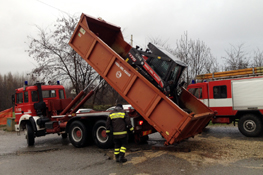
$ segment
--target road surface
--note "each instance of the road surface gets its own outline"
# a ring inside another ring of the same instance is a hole
[[[263,155],[262,151],[263,145],[263,137],[253,138],[248,138],[239,133],[237,127],[232,126],[210,125],[202,133],[194,138],[190,138],[178,144],[163,148],[164,139],[158,133],[152,134],[147,144],[141,145],[130,143],[127,150],[127,156],[128,162],[122,164],[116,163],[113,159],[113,149],[101,149],[93,145],[83,148],[76,148],[71,145],[67,139],[63,139],[55,134],[37,138],[33,147],[27,147],[23,133],[19,136],[14,132],[7,132],[0,129],[0,174],[7,175],[11,174],[22,175],[40,175],[44,174],[55,175],[73,175],[77,174],[82,175],[121,175],[125,174],[130,175],[156,175],[187,174],[208,175],[230,174],[232,175],[263,174]]]

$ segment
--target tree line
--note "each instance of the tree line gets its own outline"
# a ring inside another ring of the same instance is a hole
[[[7,109],[11,107],[12,107],[12,98],[11,98],[14,93],[15,95],[15,89],[19,87],[22,87],[22,80],[24,77],[23,75],[21,76],[17,74],[16,75],[12,75],[12,74],[10,71],[8,74],[2,75],[0,73],[0,111]]]

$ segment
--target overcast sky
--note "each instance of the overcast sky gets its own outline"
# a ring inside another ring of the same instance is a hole
[[[131,1],[117,0],[98,0],[94,1],[90,0],[0,0],[0,17],[1,21],[0,28],[0,74],[15,73],[26,73],[32,70],[36,65],[33,59],[25,51],[28,47],[29,40],[26,36],[36,36],[37,30],[36,25],[44,29],[54,24],[57,18],[63,16],[65,12],[70,14],[79,16],[84,13],[94,17],[102,17],[104,20],[121,27],[126,41],[130,43],[130,36],[133,35],[134,45],[138,45],[145,46],[151,38],[159,38],[166,42],[171,48],[175,47],[177,40],[187,31],[189,38],[195,40],[199,39],[205,43],[210,48],[213,55],[220,61],[221,57],[226,55],[225,50],[230,50],[230,44],[236,46],[244,43],[246,52],[251,53],[257,49],[263,50],[263,0],[160,0],[135,0]]]

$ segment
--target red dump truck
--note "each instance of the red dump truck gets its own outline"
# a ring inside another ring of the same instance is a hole
[[[96,19],[83,14],[69,42],[70,46],[90,65],[129,103],[133,106],[140,115],[163,136],[166,140],[165,144],[167,145],[175,143],[187,138],[192,137],[202,132],[203,129],[215,113],[211,110],[186,90],[178,85],[178,81],[181,74],[176,70],[180,70],[182,66],[179,61],[177,62],[167,53],[160,49],[158,49],[153,53],[156,55],[160,54],[160,60],[162,56],[170,59],[163,63],[174,66],[173,68],[168,66],[170,69],[169,75],[166,75],[167,78],[174,76],[175,78],[167,82],[172,84],[174,89],[170,89],[170,93],[174,91],[173,100],[166,94],[163,92],[169,92],[169,90],[162,91],[145,78],[139,71],[129,64],[127,59],[130,51],[132,48],[128,43],[124,41],[120,28],[110,24],[100,19]]]
[[[79,22],[68,44],[91,66],[96,70],[98,74],[112,86],[127,102],[133,106],[136,111],[131,111],[135,130],[135,137],[139,140],[151,133],[157,131],[166,139],[165,145],[173,144],[185,139],[199,134],[214,115],[214,112],[181,86],[178,83],[183,70],[186,66],[163,49],[154,45],[150,44],[148,46],[151,52],[147,50],[143,52],[140,50],[132,48],[128,43],[124,41],[120,28],[108,23],[101,19],[96,19],[86,15],[82,14]],[[48,133],[58,133],[69,134],[70,141],[74,146],[79,147],[84,146],[87,140],[93,137],[95,142],[100,147],[107,148],[112,142],[112,137],[108,138],[105,133],[105,124],[106,116],[110,113],[103,113],[75,114],[76,110],[93,94],[93,90],[83,98],[83,99],[73,110],[71,109],[83,95],[83,90],[72,102],[60,99],[55,102],[41,99],[41,93],[37,93],[41,100],[34,104],[34,110],[36,110],[36,116],[28,114],[22,114],[16,126],[18,131],[23,130],[27,130],[27,140],[29,137],[42,136]],[[41,86],[37,84],[38,88],[37,92],[41,92]],[[32,144],[33,139],[27,141]],[[144,122],[144,127],[140,126]],[[56,108],[60,108],[59,112]]]

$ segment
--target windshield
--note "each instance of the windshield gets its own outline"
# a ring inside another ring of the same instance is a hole
[[[176,80],[177,82],[180,76],[181,71],[182,73],[182,67],[178,65],[175,65],[174,68],[171,69],[171,72],[169,77],[167,81],[171,81],[171,80],[176,82]]]
[[[159,76],[163,79],[164,79],[169,67],[169,62],[164,60],[158,59],[157,57],[153,57],[149,60],[151,60],[149,63],[149,64]]]

